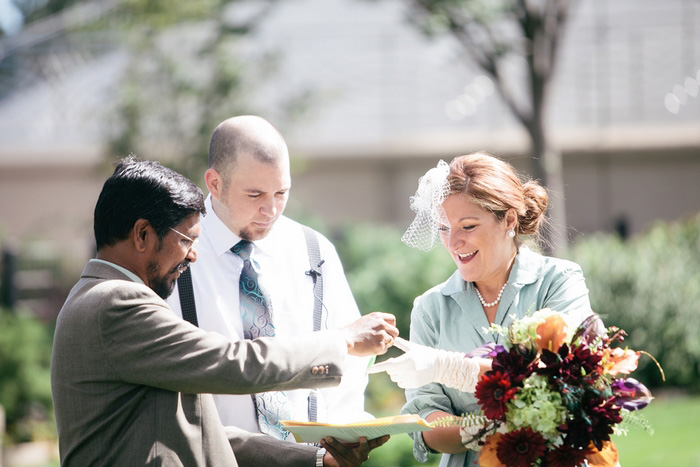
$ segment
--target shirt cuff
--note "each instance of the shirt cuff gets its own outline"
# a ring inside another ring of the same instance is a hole
[[[332,335],[333,335],[333,339],[337,346],[341,356],[345,360],[348,356],[348,352],[347,343],[345,338],[342,332],[338,330],[330,330],[326,331]]]

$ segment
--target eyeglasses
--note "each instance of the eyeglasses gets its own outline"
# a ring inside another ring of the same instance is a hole
[[[194,247],[197,243],[199,239],[198,238],[194,239],[184,234],[173,228],[170,228],[170,230],[176,233],[185,239],[189,242],[187,248],[190,249]]]

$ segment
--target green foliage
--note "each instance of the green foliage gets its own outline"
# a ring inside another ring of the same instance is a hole
[[[296,116],[305,112],[313,97],[309,90],[283,90],[270,109],[254,98],[277,70],[279,52],[262,47],[250,48],[243,38],[259,25],[275,5],[276,0],[265,0],[240,6],[241,0],[197,0],[193,1],[127,0],[118,13],[105,20],[106,26],[122,31],[130,52],[127,72],[121,84],[120,97],[116,110],[105,123],[109,130],[109,140],[106,154],[108,162],[132,153],[146,159],[158,160],[203,186],[203,174],[208,166],[207,155],[210,137],[217,124],[230,117],[243,114],[263,114],[274,123],[293,121]]]
[[[419,0],[415,2],[419,7],[422,14],[414,14],[413,20],[428,34],[451,33],[459,36],[459,29],[468,23],[475,26],[487,27],[514,14],[512,3],[506,0]],[[498,43],[511,49],[514,45],[508,45],[503,42]]]
[[[19,312],[13,313],[0,309],[0,384],[0,403],[5,408],[7,421],[7,431],[10,438],[16,442],[55,437],[52,420],[53,415],[49,372],[52,341],[52,330],[46,325],[29,315]]]
[[[623,418],[622,422],[615,428],[615,435],[627,435],[631,429],[641,429],[645,431],[650,435],[654,435],[654,428],[645,415],[644,410],[630,411],[622,409],[621,414]]]
[[[211,1],[177,2],[171,9],[163,2],[148,2],[134,0],[129,3],[131,14],[127,17],[136,19],[127,37],[131,50],[129,70],[122,84],[120,101],[110,123],[111,133],[108,151],[109,158],[120,157],[133,153],[147,159],[157,159],[196,181],[200,181],[207,164],[208,140],[215,126],[224,119],[238,113],[246,113],[249,109],[241,84],[243,80],[243,66],[236,57],[234,50],[238,32],[229,30],[221,19],[223,4]]]
[[[362,313],[377,311],[392,313],[396,316],[401,336],[408,337],[410,314],[414,299],[432,287],[445,281],[457,268],[443,247],[437,248],[427,253],[404,245],[400,239],[403,232],[393,227],[363,225],[351,225],[344,233],[344,237],[336,245],[344,265],[349,283]]]
[[[483,411],[476,411],[478,412],[465,413],[460,416],[445,417],[433,421],[430,424],[433,428],[438,427],[482,427],[491,420],[484,415]]]
[[[626,243],[614,236],[596,236],[577,242],[571,252],[571,258],[582,266],[589,290],[593,309],[603,317],[607,325],[615,325],[625,330],[629,335],[625,342],[630,348],[647,351],[661,363],[667,378],[666,385],[687,387],[694,390],[700,390],[700,262],[700,214],[684,222],[669,224],[660,222],[647,232],[632,239]],[[634,376],[651,386],[660,386],[662,381],[661,373],[650,358],[642,356]]]

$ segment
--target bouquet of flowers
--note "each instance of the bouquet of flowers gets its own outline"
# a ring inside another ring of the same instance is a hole
[[[635,424],[651,431],[649,423],[635,411],[645,407],[652,399],[651,393],[644,385],[627,375],[637,367],[637,362],[642,352],[620,347],[612,347],[613,343],[623,341],[626,333],[614,327],[606,328],[595,314],[576,327],[568,327],[564,315],[546,308],[513,322],[508,328],[495,325],[489,329],[506,337],[506,345],[490,345],[479,350],[492,358],[492,370],[485,373],[476,387],[475,395],[483,411],[450,420],[445,420],[437,425],[458,424],[465,446],[479,450],[479,462],[482,467],[546,467],[615,466],[618,460],[617,451],[609,436],[613,433],[624,434],[628,424]]]

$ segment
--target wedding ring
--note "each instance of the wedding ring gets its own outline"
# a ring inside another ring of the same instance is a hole
[[[389,347],[393,346],[394,342],[394,338],[390,336],[389,338],[385,340],[385,344],[388,348]]]

